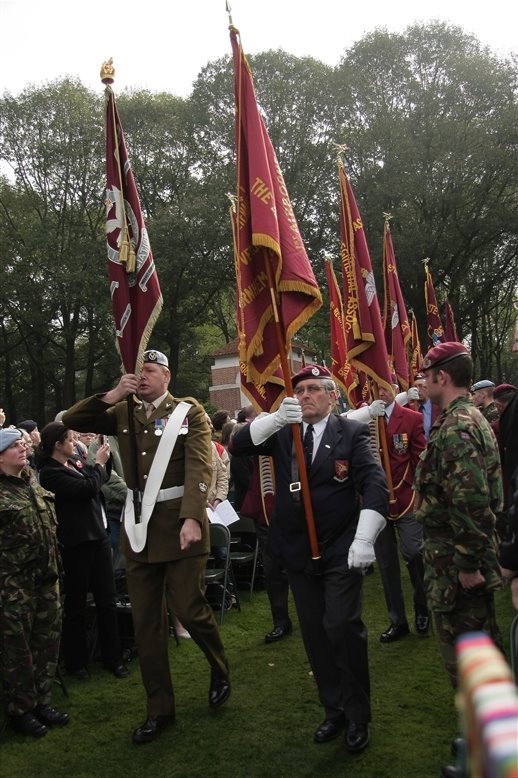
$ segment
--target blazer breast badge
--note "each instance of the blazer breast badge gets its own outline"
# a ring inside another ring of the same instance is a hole
[[[335,473],[334,480],[340,483],[344,482],[348,476],[349,464],[349,460],[335,460],[334,465]]]

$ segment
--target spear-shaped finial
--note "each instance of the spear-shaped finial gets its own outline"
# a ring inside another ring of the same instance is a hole
[[[228,15],[229,22],[229,26],[232,27],[233,27],[233,23],[231,13],[232,10],[231,7],[229,0],[226,0],[226,11]]]
[[[233,213],[237,213],[237,205],[238,199],[236,195],[232,193],[228,192],[227,191],[226,196],[230,202],[231,208]]]

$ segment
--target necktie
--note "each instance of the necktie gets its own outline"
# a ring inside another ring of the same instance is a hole
[[[150,418],[153,413],[155,409],[153,403],[149,403],[147,406],[146,410],[146,414],[147,418]]]
[[[306,467],[309,471],[312,463],[314,438],[313,433],[313,424],[308,424],[304,437],[303,444],[305,455]]]

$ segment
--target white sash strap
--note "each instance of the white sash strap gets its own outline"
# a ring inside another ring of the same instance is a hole
[[[132,490],[128,489],[124,514],[124,525],[132,549],[137,553],[144,549],[147,538],[147,527],[156,503],[169,499],[174,499],[183,495],[183,485],[162,490],[160,488],[175,444],[181,427],[191,405],[182,400],[176,407],[165,427],[155,454],[148,476],[142,497],[141,514],[141,521],[136,524],[135,519]]]

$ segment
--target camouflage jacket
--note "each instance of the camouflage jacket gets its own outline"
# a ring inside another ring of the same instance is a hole
[[[41,487],[32,472],[23,470],[20,477],[10,476],[0,473],[0,580],[5,576],[16,575],[30,569],[39,568],[43,574],[59,575],[61,571],[61,563],[56,532],[57,521],[54,506],[54,495]]]
[[[490,404],[483,408],[480,408],[481,413],[486,419],[490,423],[499,419],[499,415],[498,410],[494,401],[490,403]]]
[[[495,531],[495,514],[502,510],[503,494],[500,460],[496,441],[489,424],[467,397],[458,397],[449,404],[433,425],[427,449],[422,453],[416,471],[414,488],[418,493],[417,519],[423,524],[425,539],[425,580],[432,609],[439,611],[451,611],[455,606],[460,585],[457,577],[459,571],[474,572],[479,569],[485,578],[487,591],[500,587],[501,579],[497,558],[497,541]]]

